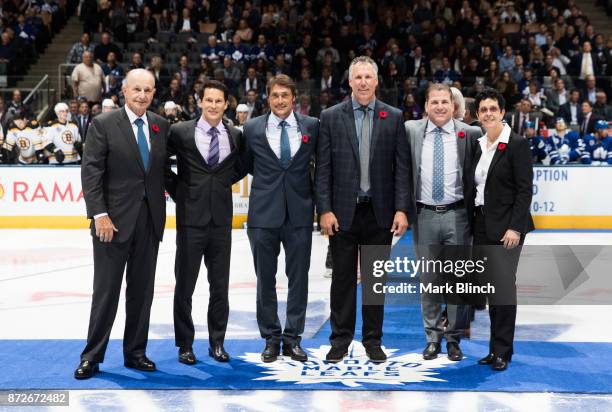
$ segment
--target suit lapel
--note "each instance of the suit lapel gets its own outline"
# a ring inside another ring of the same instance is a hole
[[[292,156],[289,166],[290,167],[293,162],[293,160],[301,154],[305,145],[301,137],[302,136],[307,133],[307,131],[304,125],[303,121],[303,117],[294,112],[294,116],[295,116],[297,122],[298,134],[300,137],[300,146],[296,152],[294,156]]]
[[[416,177],[419,173],[421,162],[421,160],[427,122],[427,120],[423,120],[418,122],[414,130],[414,146],[415,152],[416,168],[413,173]]]
[[[487,176],[487,184],[489,179],[489,178],[493,173],[495,167],[500,159],[504,154],[507,149],[500,151],[498,146],[495,152],[490,165],[489,168]],[[506,145],[507,147],[508,143],[509,145],[510,139]]]
[[[465,163],[466,147],[466,140],[468,139],[467,132],[459,125],[457,121],[454,121],[454,128],[456,136],[460,130],[463,130],[465,135],[463,138],[456,138],[460,169],[462,171]]]
[[[345,104],[344,110],[346,115],[342,118],[345,124],[345,128],[348,132],[347,137],[352,148],[356,161],[359,162],[359,158],[358,139],[356,134],[355,121],[352,105],[352,101],[350,98]]]
[[[274,159],[279,168],[283,168],[280,163],[280,158],[276,156],[276,155],[270,144],[269,140],[267,136],[267,126],[268,122],[271,112],[269,112],[264,116],[260,116],[256,119],[264,123],[263,124],[255,127],[255,130],[263,130],[260,136],[263,141],[262,143],[265,149],[271,157],[271,159]]]
[[[379,134],[379,129],[383,127],[384,120],[380,120],[380,113],[382,105],[378,99],[375,102],[373,117],[372,122],[372,129],[370,143],[370,165],[372,160]]]
[[[136,158],[139,165],[142,171],[146,172],[144,167],[140,153],[139,147],[130,122],[127,113],[124,107],[118,123],[118,126],[128,143],[128,144],[132,149],[133,154]]]
[[[196,136],[195,132],[196,130],[197,124],[200,118],[198,118],[185,122],[184,124],[187,129],[186,137],[187,141],[187,145],[191,148],[191,150],[195,152],[201,163],[204,167],[208,167],[207,163],[199,149],[196,142]]]

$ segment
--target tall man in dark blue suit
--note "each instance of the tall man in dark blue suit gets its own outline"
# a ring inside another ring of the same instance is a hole
[[[310,262],[314,208],[313,199],[313,187],[310,175],[310,164],[314,156],[319,130],[319,119],[299,115],[292,110],[295,100],[295,84],[290,77],[280,74],[271,79],[267,86],[268,99],[271,113],[249,120],[244,127],[246,150],[241,163],[253,176],[248,211],[248,231],[257,277],[257,319],[261,335],[267,342],[261,358],[265,362],[274,362],[280,353],[281,339],[283,344],[283,355],[298,361],[307,361],[307,356],[300,346],[301,336],[304,329],[308,290],[308,274]],[[277,311],[276,281],[277,263],[281,242],[284,248],[286,259],[286,274],[289,279],[285,328],[281,327]]]
[[[317,205],[322,230],[330,236],[333,270],[331,289],[331,349],[325,358],[330,362],[340,362],[346,354],[354,336],[356,317],[357,262],[360,245],[390,245],[393,234],[400,236],[407,230],[409,217],[413,221],[412,177],[410,148],[407,140],[401,111],[376,99],[375,93],[378,82],[378,70],[375,62],[367,56],[359,56],[352,61],[349,68],[349,84],[352,90],[351,99],[323,111],[321,115],[321,132],[317,149],[316,179]],[[381,347],[383,312],[383,305],[363,305],[362,310],[363,318],[362,341],[369,359],[374,362],[384,362],[387,357]]]

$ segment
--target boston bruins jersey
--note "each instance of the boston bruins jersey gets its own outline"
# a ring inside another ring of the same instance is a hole
[[[58,149],[64,153],[65,157],[64,164],[80,162],[80,157],[77,151],[74,147],[74,143],[81,140],[76,123],[68,122],[64,124],[56,121],[49,124],[45,129],[45,138],[44,145],[45,147],[52,143],[55,147],[54,151]],[[59,164],[52,151],[49,156],[49,164]]]
[[[43,149],[44,130],[41,128],[34,129],[30,127],[26,127],[23,129],[13,128],[8,131],[4,144],[4,146],[8,151],[12,151],[16,147],[19,154],[18,161],[22,164],[30,164],[37,163],[36,155],[36,151]]]

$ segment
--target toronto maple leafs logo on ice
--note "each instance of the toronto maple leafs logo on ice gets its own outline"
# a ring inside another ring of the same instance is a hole
[[[453,363],[444,356],[436,359],[424,362],[420,353],[397,354],[398,349],[385,349],[389,359],[385,363],[379,364],[373,363],[367,358],[364,347],[358,342],[353,342],[350,347],[348,356],[338,363],[329,363],[325,361],[325,356],[330,349],[330,345],[322,345],[318,348],[307,348],[310,359],[306,362],[293,361],[288,357],[280,357],[275,363],[262,363],[260,353],[248,353],[240,357],[248,362],[256,364],[265,369],[263,373],[267,374],[254,380],[270,380],[280,382],[294,382],[298,384],[314,384],[338,382],[350,387],[360,387],[363,383],[393,385],[401,385],[406,383],[433,382],[446,382],[436,376],[439,369]]]

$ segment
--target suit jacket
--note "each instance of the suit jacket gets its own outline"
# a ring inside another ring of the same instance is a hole
[[[176,204],[177,226],[195,226],[202,227],[208,225],[211,221],[217,226],[232,226],[233,208],[231,186],[236,181],[234,168],[239,151],[242,145],[242,132],[226,123],[222,123],[227,131],[232,149],[229,155],[214,167],[209,167],[196,145],[195,136],[195,130],[198,119],[173,124],[170,128],[167,147],[168,157],[176,154],[178,175],[173,172],[168,161],[166,169],[166,189]]]
[[[285,170],[281,165],[280,160],[273,151],[266,136],[266,127],[269,114],[250,119],[244,126],[246,149],[242,158],[242,171],[251,173],[253,177],[249,201],[248,220],[248,227],[267,228],[279,228],[284,224],[287,218],[294,227],[312,226],[314,214],[313,189],[310,172],[311,163],[314,159],[315,149],[319,135],[319,120],[309,116],[303,116],[294,112],[301,135],[304,136],[300,147],[291,160],[289,165]]]
[[[100,114],[94,118],[88,130],[81,170],[82,184],[88,219],[92,219],[91,232],[95,235],[93,216],[107,212],[118,231],[113,238],[113,242],[123,242],[128,240],[134,230],[139,211],[138,206],[145,196],[149,206],[156,237],[161,241],[164,229],[166,204],[164,190],[164,168],[166,160],[166,144],[169,127],[167,121],[155,113],[147,111],[146,115],[149,127],[150,145],[149,170],[144,169],[136,138],[125,109]],[[155,124],[157,131],[151,129]]]
[[[515,230],[523,235],[535,229],[530,210],[532,197],[533,173],[531,151],[527,139],[512,132],[504,151],[496,150],[489,169],[485,186],[484,201],[484,213],[487,236],[492,239],[500,240],[508,229]],[[476,185],[472,184],[467,195],[469,211],[468,215],[473,225],[476,191]],[[474,156],[470,177],[473,181],[477,165],[482,154],[480,146],[476,140],[474,150]]]
[[[242,145],[242,132],[234,127],[224,122],[223,126],[227,131],[232,149],[230,153],[222,162],[211,168],[206,162],[195,143],[195,130],[198,119],[173,124],[170,128],[170,134],[168,138],[168,157],[176,154],[178,175],[171,170],[169,161],[166,167],[166,189],[176,204],[176,220],[177,226],[207,226],[211,221],[218,226],[231,226],[233,213],[232,194],[232,184],[236,182],[234,168],[239,151]]]
[[[571,123],[571,112],[570,103],[569,101],[558,107],[559,108],[558,115],[564,119],[566,124],[569,126]],[[578,125],[582,125],[583,116],[580,103],[577,103],[577,115]]]
[[[596,114],[592,112],[587,122],[586,134],[583,129],[584,114],[581,118],[579,125],[580,129],[580,134],[583,136],[594,133],[595,129],[595,124],[599,119]]]
[[[507,121],[509,125],[512,129],[512,131],[518,134],[521,130],[520,119],[521,111],[517,111],[515,112],[511,112],[508,117]],[[533,121],[536,122],[536,128],[538,122],[541,117],[536,114],[539,112],[529,112],[529,121]],[[523,123],[522,128],[522,132],[525,133],[525,126]]]
[[[569,75],[575,76],[579,76],[581,69],[582,65],[582,61],[584,53],[578,53],[573,57],[568,65],[567,70]],[[602,65],[597,54],[590,52],[593,67],[594,75],[597,76],[601,75],[601,69]]]
[[[471,173],[474,154],[474,143],[482,134],[480,127],[470,126],[457,120],[453,120],[454,126],[456,132],[463,130],[466,135],[464,138],[457,138],[457,152],[460,165],[460,176],[461,182],[456,182],[462,185],[466,208],[473,183],[473,176]],[[427,125],[427,119],[408,121],[405,124],[406,133],[411,152],[411,167],[413,172],[412,177],[412,196],[415,202],[419,195],[420,185],[420,173],[422,149]],[[413,221],[413,226],[417,221]]]
[[[87,116],[87,121],[86,121],[84,126],[83,127],[82,120],[82,116],[78,115],[75,121],[77,125],[82,141],[86,141],[85,140],[87,136],[87,132],[90,124],[91,124],[92,118],[91,114]]]
[[[546,92],[547,101],[546,106],[549,109],[555,113],[557,113],[561,105],[560,104],[559,99],[559,95],[557,91],[553,89]],[[569,93],[567,93],[568,95],[569,97]]]
[[[360,185],[360,168],[358,138],[356,133],[352,101],[350,99],[323,111],[321,115],[321,130],[317,152],[316,174],[317,208],[319,214],[332,211],[336,217],[342,230],[347,230],[352,226]],[[390,228],[396,211],[404,211],[411,223],[415,219],[414,201],[409,183],[413,181],[412,174],[410,147],[407,143],[402,112],[376,99],[370,145],[370,191],[374,211],[378,225],[382,228]]]

